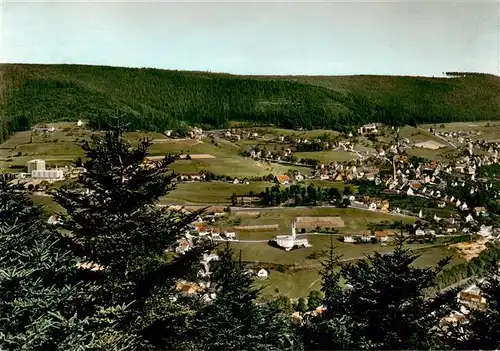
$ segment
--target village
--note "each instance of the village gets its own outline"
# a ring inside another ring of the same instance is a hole
[[[186,187],[205,186],[207,192],[221,185],[228,195],[219,203],[202,202],[208,209],[191,223],[175,253],[182,254],[190,250],[196,240],[211,240],[217,242],[229,242],[236,247],[245,247],[242,254],[254,263],[254,274],[261,280],[272,279],[274,266],[289,259],[270,260],[258,252],[280,252],[277,257],[293,256],[296,265],[306,261],[293,252],[303,251],[305,256],[313,256],[326,245],[326,239],[332,236],[341,248],[365,247],[362,252],[378,251],[389,252],[395,236],[401,234],[417,247],[445,245],[464,261],[471,261],[487,249],[488,243],[497,240],[500,233],[497,222],[499,188],[496,176],[500,173],[498,154],[500,141],[482,139],[482,133],[470,131],[442,131],[434,127],[390,127],[372,123],[349,133],[341,133],[273,130],[258,128],[234,128],[216,131],[206,131],[193,127],[185,138],[166,130],[155,144],[163,148],[146,160],[145,165],[175,152],[178,156],[177,185]],[[22,183],[37,197],[50,196],[51,189],[59,183],[72,181],[85,171],[82,162],[51,165],[41,157],[27,159],[10,174],[11,178]],[[215,172],[217,159],[227,163],[229,156],[220,154],[221,146],[232,149],[231,162],[264,165],[273,172],[246,172],[243,176],[235,174],[228,167],[226,173]],[[165,201],[159,204],[175,211],[196,211],[199,206]],[[29,142],[33,142],[33,134],[51,135],[58,132],[57,127],[34,127]],[[200,275],[210,275],[209,263],[218,259],[216,254],[202,258]],[[78,121],[71,126],[72,130],[85,130],[84,122]],[[57,226],[60,217],[54,212],[47,220]],[[5,161],[12,162],[18,155],[15,146]],[[189,168],[203,162],[204,169],[198,171]],[[186,283],[178,287],[187,291],[196,291]],[[263,266],[253,256],[265,258]],[[360,217],[369,217],[362,224],[358,224]]]

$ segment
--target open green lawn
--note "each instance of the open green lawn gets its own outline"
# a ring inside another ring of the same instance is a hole
[[[404,223],[413,223],[414,219],[410,217],[404,217],[376,212],[371,212],[363,210],[351,208],[337,208],[315,207],[304,208],[284,207],[283,208],[265,209],[255,209],[260,212],[260,216],[257,218],[241,217],[240,225],[253,225],[278,224],[280,231],[288,233],[292,222],[299,216],[322,217],[341,217],[345,225],[343,228],[337,228],[342,232],[355,232],[366,229],[366,226],[370,223],[379,223],[385,220],[391,221],[396,220],[403,220]],[[238,219],[234,212],[220,225],[234,226],[234,221]]]
[[[261,182],[251,182],[247,185],[243,184],[234,184],[227,182],[185,182],[177,184],[176,189],[171,192],[161,199],[161,204],[177,204],[181,205],[198,204],[219,204],[230,205],[231,201],[230,197],[234,192],[238,195],[246,195],[251,191],[256,194],[265,191],[266,187],[275,185],[273,183]]]
[[[335,161],[340,162],[344,162],[353,160],[357,160],[358,158],[356,154],[352,152],[342,151],[318,151],[316,152],[298,152],[293,154],[299,159],[306,158],[319,160],[322,163],[330,163]]]
[[[415,156],[425,158],[431,160],[446,160],[446,155],[451,152],[453,151],[453,149],[448,147],[444,148],[442,148],[435,150],[423,148],[412,148],[406,149],[407,153],[411,156]]]
[[[318,273],[318,269],[306,269],[294,271],[286,271],[282,273],[275,270],[268,270],[270,276],[265,280],[257,280],[255,284],[258,287],[263,287],[261,294],[261,299],[274,299],[280,295],[284,295],[291,298],[306,297],[311,290],[319,290],[321,287],[321,281]],[[457,256],[454,252],[445,247],[435,247],[416,252],[421,256],[414,261],[413,265],[417,267],[432,267],[436,265],[438,261],[451,255],[452,259],[448,266],[459,264],[465,261]],[[343,255],[342,259],[347,259],[367,255],[375,251],[391,251],[395,248],[390,246],[382,247],[380,245],[368,244],[344,244],[336,242],[337,254]],[[289,257],[280,257],[283,263],[301,263],[293,260],[295,254],[297,258],[299,250],[295,252],[284,253],[290,255]],[[306,264],[319,261],[306,260],[301,261]],[[420,245],[408,245],[409,248],[417,249]],[[237,250],[243,244],[232,244]],[[245,259],[244,250],[241,257]],[[261,245],[260,249],[263,249]]]
[[[50,214],[63,212],[64,210],[61,206],[54,201],[51,196],[50,196],[31,195],[31,198],[34,203],[43,207],[45,213]]]
[[[283,273],[272,270],[269,274],[268,278],[264,280],[258,279],[255,283],[255,287],[262,287],[260,298],[264,300],[270,300],[282,295],[292,298],[306,297],[311,290],[321,290],[321,281],[318,272],[315,270],[304,270],[300,271]]]
[[[189,140],[168,140],[161,134],[157,133],[127,132],[124,136],[134,144],[139,139],[146,137],[155,140],[162,139],[166,142],[155,142],[150,149],[150,156],[159,156],[169,154],[206,154],[214,156],[215,158],[180,160],[171,167],[178,173],[208,171],[221,175],[227,175],[237,177],[245,177],[264,176],[270,174],[282,174],[291,169],[296,169],[304,174],[309,174],[312,169],[304,167],[298,167],[273,163],[259,162],[240,156],[241,147],[230,142],[219,139],[213,144],[208,137],[202,141]],[[54,123],[50,125],[58,129],[45,137],[40,134],[34,136],[32,142],[30,142],[31,131],[20,132],[15,134],[0,146],[0,167],[8,170],[10,166],[25,166],[28,160],[39,158],[46,160],[48,166],[56,166],[71,165],[79,157],[83,157],[83,152],[77,143],[83,139],[88,139],[94,132],[81,128],[69,127],[70,123]],[[7,161],[10,156],[11,161]],[[19,152],[21,156],[17,156]]]

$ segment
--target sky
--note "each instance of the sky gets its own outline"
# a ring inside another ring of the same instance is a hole
[[[0,61],[12,63],[70,63],[223,72],[236,74],[317,75],[378,74],[440,76],[443,71],[469,71],[499,74],[499,30],[500,0],[459,2],[455,1],[344,1],[317,2],[305,1],[244,2],[240,1],[167,2],[136,0],[132,2],[105,1],[24,1],[0,0],[1,27],[0,46]]]

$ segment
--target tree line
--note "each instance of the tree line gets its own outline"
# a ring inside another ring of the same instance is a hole
[[[347,77],[348,87],[341,90],[322,86],[335,77],[327,77],[317,82],[304,80],[292,81],[286,77],[260,78],[236,76],[221,74],[110,67],[70,65],[23,65],[3,64],[0,68],[3,74],[4,86],[0,100],[3,113],[0,128],[2,140],[14,132],[27,129],[37,123],[67,120],[87,119],[94,128],[103,129],[117,109],[131,129],[163,132],[167,129],[185,130],[183,122],[208,128],[226,128],[229,121],[241,121],[267,125],[271,124],[289,128],[327,128],[342,131],[352,131],[360,124],[378,122],[395,125],[475,120],[494,120],[500,111],[500,107],[493,92],[498,91],[498,81],[487,75],[449,79],[430,79],[406,77],[391,77],[393,85],[386,83],[387,77],[376,78],[378,90],[369,89],[371,76],[365,79]]]

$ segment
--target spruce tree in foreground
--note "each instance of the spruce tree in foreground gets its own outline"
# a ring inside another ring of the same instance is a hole
[[[102,136],[94,135],[91,141],[84,142],[82,147],[85,152],[85,172],[79,177],[77,187],[63,188],[56,193],[54,199],[68,212],[63,218],[63,228],[69,233],[60,239],[79,260],[83,279],[92,285],[93,304],[87,308],[105,308],[118,305],[126,307],[126,317],[116,330],[134,338],[141,349],[174,347],[174,339],[185,337],[171,323],[179,323],[178,316],[167,313],[175,295],[175,281],[192,273],[192,267],[199,259],[200,251],[170,259],[166,253],[177,247],[177,241],[183,236],[187,226],[198,214],[187,215],[155,206],[160,198],[171,190],[175,175],[168,169],[174,158],[167,157],[153,164],[145,165],[146,158],[151,141],[141,139],[134,148],[124,139],[120,128],[115,128]]]
[[[412,265],[419,256],[404,248],[402,236],[398,236],[397,245],[392,253],[388,254],[375,253],[366,260],[353,264],[343,266],[341,272],[347,283],[352,286],[346,293],[347,313],[353,321],[350,326],[352,338],[355,342],[354,348],[363,349],[428,349],[440,347],[440,336],[438,327],[443,317],[448,316],[452,310],[456,309],[456,292],[438,293],[428,296],[429,288],[434,288],[437,275],[450,260],[441,260],[435,268],[417,268]]]
[[[300,330],[305,348],[312,350],[329,350],[348,349],[353,347],[350,334],[351,322],[350,316],[347,311],[347,305],[345,292],[340,283],[341,278],[340,269],[337,256],[335,256],[333,241],[331,241],[326,262],[322,262],[322,267],[320,274],[322,281],[322,291],[324,294],[323,304],[326,308],[325,312],[313,317],[306,317],[301,325]]]
[[[29,200],[22,187],[10,185],[0,173],[0,349],[7,350],[55,349],[62,350],[84,349],[96,346],[96,336],[91,329],[94,321],[90,318],[82,318],[77,313],[77,307],[82,302],[81,288],[73,283],[76,270],[76,263],[67,252],[56,247],[56,234],[47,227],[42,219],[42,211]]]
[[[227,246],[221,254],[220,259],[211,279],[215,287],[216,298],[198,316],[193,331],[193,337],[199,341],[199,350],[276,350],[297,349],[299,345],[292,325],[290,316],[281,315],[277,310],[264,304],[258,305],[256,301],[260,290],[254,287],[254,277],[243,264],[233,259],[233,251]]]

